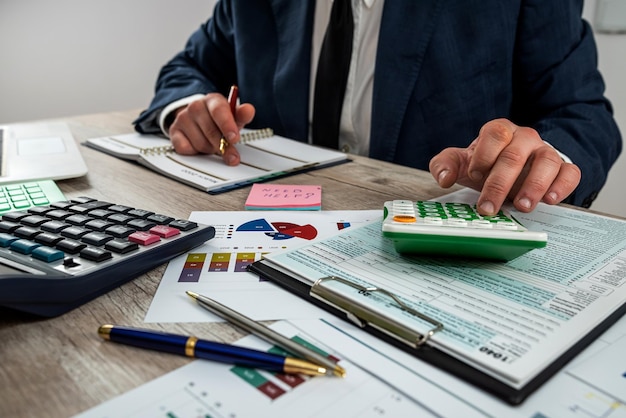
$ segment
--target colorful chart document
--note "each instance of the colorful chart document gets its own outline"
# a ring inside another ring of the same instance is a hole
[[[257,275],[247,272],[247,266],[265,255],[274,251],[295,248],[333,235],[342,230],[351,229],[382,218],[382,211],[317,211],[313,212],[285,211],[192,212],[189,219],[215,226],[216,236],[204,245],[196,248],[191,252],[170,261],[145,318],[145,322],[199,322],[222,321],[222,319],[202,309],[184,293],[188,290],[208,296],[256,320],[268,320],[298,318],[317,318],[329,315],[325,312],[278,288],[274,284],[259,279]]]

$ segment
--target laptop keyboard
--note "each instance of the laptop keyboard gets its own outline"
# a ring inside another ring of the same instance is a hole
[[[26,210],[5,213],[0,220],[0,306],[47,317],[57,316],[77,307],[102,294],[128,281],[213,238],[215,231],[213,227],[151,211],[85,197],[68,200],[56,201],[44,206],[36,206]]]

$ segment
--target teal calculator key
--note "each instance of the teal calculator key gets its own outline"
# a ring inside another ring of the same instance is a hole
[[[33,250],[41,246],[41,245],[32,241],[25,239],[18,239],[10,244],[9,248],[22,254],[31,254]]]
[[[5,248],[10,246],[13,242],[18,240],[19,238],[7,233],[0,233],[0,247],[4,247]]]
[[[63,259],[65,255],[64,252],[50,247],[41,246],[32,250],[31,255],[34,258],[44,261],[48,263],[59,260]]]

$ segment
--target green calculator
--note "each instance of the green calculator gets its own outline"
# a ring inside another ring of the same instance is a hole
[[[539,231],[530,231],[504,210],[493,216],[481,216],[473,206],[465,203],[427,201],[393,200],[384,203],[384,218],[382,226],[382,234],[393,241],[396,252],[408,254],[490,259],[506,261],[511,260],[533,249],[545,247],[547,243],[547,233]]]
[[[41,180],[34,181],[11,183],[0,185],[0,215],[17,210],[27,210],[30,208],[38,206],[44,206],[56,201],[66,200],[64,195],[57,185],[53,180]]]

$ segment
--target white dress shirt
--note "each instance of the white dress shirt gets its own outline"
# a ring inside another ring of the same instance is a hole
[[[373,87],[376,53],[384,0],[352,0],[352,5],[354,24],[353,46],[349,73],[344,100],[340,126],[339,149],[345,152],[367,156],[369,152],[369,146]],[[311,141],[311,126],[313,110],[314,88],[317,69],[317,64],[327,25],[329,21],[333,0],[317,0],[315,9],[311,63],[311,72],[309,114],[309,141]]]

